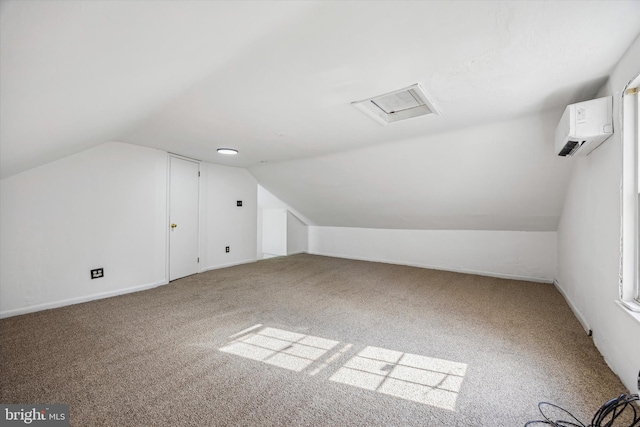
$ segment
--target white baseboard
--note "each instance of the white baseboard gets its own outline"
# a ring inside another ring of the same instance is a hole
[[[91,301],[131,293],[151,289],[159,286],[168,284],[168,280],[163,280],[157,282],[123,289],[73,298],[14,309],[12,309],[0,312],[0,318],[4,318],[41,311]],[[249,259],[222,265],[209,267],[202,270],[200,272],[254,262],[258,259]]]
[[[257,262],[257,258],[253,258],[251,259],[243,260],[230,263],[213,266],[206,267],[202,269],[199,271],[200,273],[208,271],[213,270],[230,267],[245,264],[256,262]]]
[[[299,254],[306,253],[304,250],[299,250],[301,251],[295,251],[287,254],[287,256]]]
[[[63,300],[46,303],[15,309],[7,310],[0,313],[0,318],[4,318],[41,311],[81,303],[126,294],[150,289],[169,283],[165,280],[157,282],[133,287],[96,294],[94,294]]]
[[[581,313],[556,280],[554,280],[553,284],[563,297],[582,326],[587,334],[591,329],[586,319],[582,313]]]
[[[514,280],[526,281],[550,284],[554,283],[552,279],[544,278],[523,276],[492,272],[468,269],[463,269],[452,267],[435,266],[426,264],[410,263],[395,260],[375,259],[361,257],[347,256],[333,254],[318,252],[308,252],[311,254],[339,258],[350,259],[362,261],[377,262],[398,265],[402,265],[414,267],[461,273],[479,275],[483,276]]]

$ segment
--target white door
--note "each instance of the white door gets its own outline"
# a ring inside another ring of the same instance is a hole
[[[171,156],[170,161],[169,224],[169,279],[173,280],[197,273],[199,260],[198,249],[199,194],[199,163]]]

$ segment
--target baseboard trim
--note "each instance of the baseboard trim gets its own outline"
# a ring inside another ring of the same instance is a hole
[[[452,267],[446,267],[429,265],[425,264],[411,263],[393,260],[366,258],[362,257],[346,256],[334,254],[318,252],[309,252],[309,254],[339,258],[363,261],[384,263],[398,265],[402,265],[414,267],[454,272],[467,274],[471,274],[504,279],[526,281],[541,283],[552,284],[554,280],[545,278],[533,277],[514,275],[476,270],[468,269],[463,269]]]
[[[6,318],[46,310],[97,300],[116,296],[131,293],[142,291],[154,288],[162,285],[166,285],[169,281],[163,280],[157,282],[118,290],[95,294],[63,300],[15,309],[8,310],[0,312],[0,318]]]
[[[206,267],[202,269],[199,271],[200,273],[208,271],[215,270],[223,268],[231,267],[239,265],[252,263],[258,261],[256,257],[251,259],[243,260],[219,265]]]
[[[582,313],[578,309],[559,284],[557,280],[554,280],[553,284],[558,291],[563,297],[571,309],[577,319],[587,334],[588,334],[591,329],[586,319]]]

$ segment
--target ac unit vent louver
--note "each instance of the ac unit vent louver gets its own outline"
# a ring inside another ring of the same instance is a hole
[[[425,115],[434,114],[439,115],[439,112],[430,98],[425,92],[419,83],[411,86],[389,93],[364,100],[351,103],[352,105],[372,118],[382,125],[386,125],[411,118]]]
[[[567,106],[556,129],[555,136],[555,153],[562,157],[586,155],[590,153],[612,135],[613,131],[612,108],[612,96],[605,97],[573,104]]]

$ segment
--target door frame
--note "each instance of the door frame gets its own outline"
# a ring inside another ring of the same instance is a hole
[[[199,178],[202,178],[201,167],[202,161],[197,159],[192,158],[169,152],[167,152],[166,171],[166,206],[165,229],[165,245],[166,249],[165,254],[165,275],[167,284],[171,282],[170,275],[170,232],[171,210],[171,200],[170,196],[171,192],[171,158],[175,158],[193,162],[198,164]],[[202,210],[201,212],[202,187],[200,179],[198,181],[198,217],[197,244],[198,258],[201,259],[201,238],[200,238],[202,226]],[[199,262],[196,274],[201,273],[203,270],[201,266]]]

